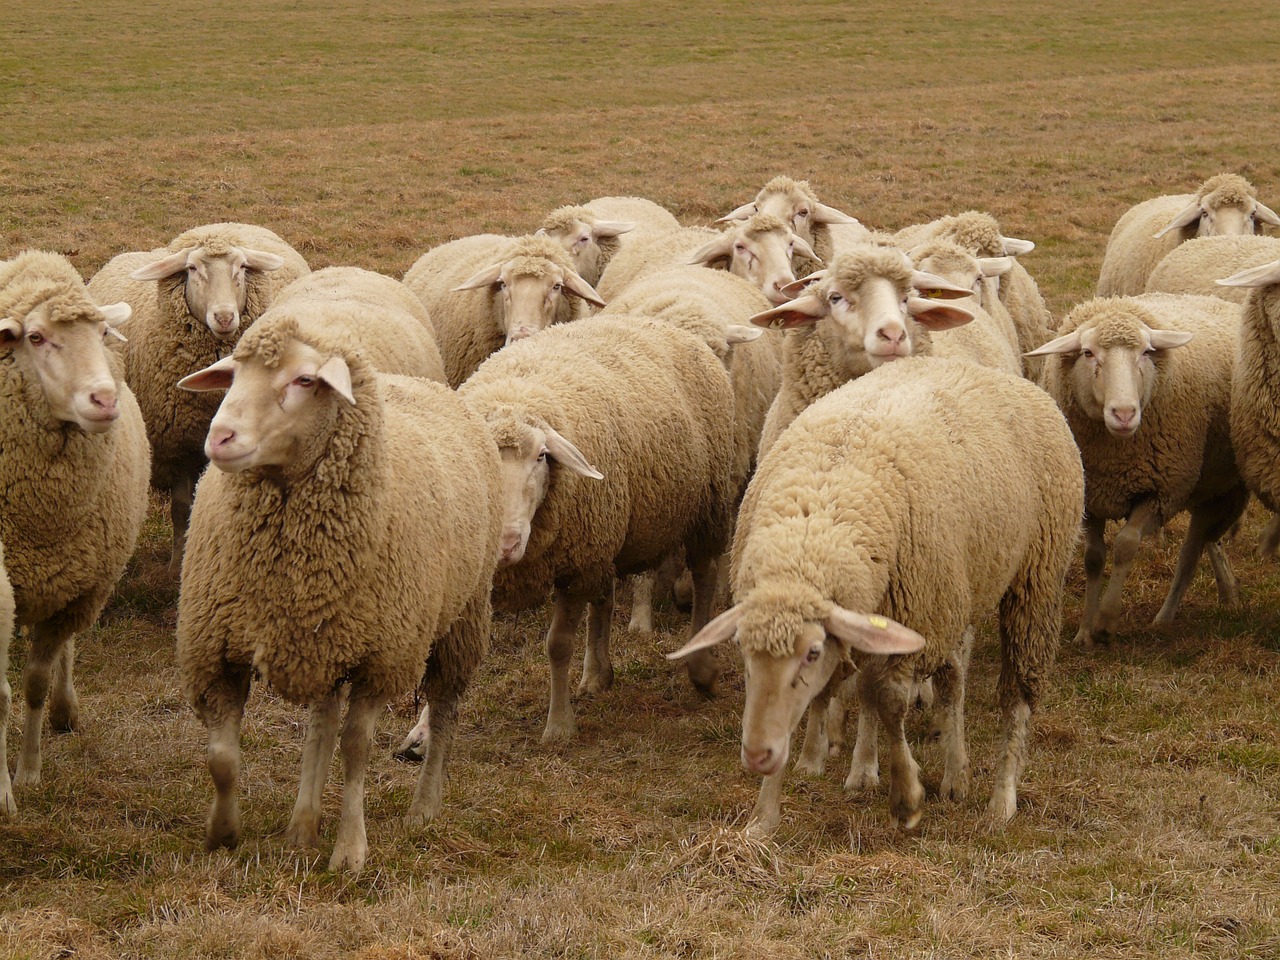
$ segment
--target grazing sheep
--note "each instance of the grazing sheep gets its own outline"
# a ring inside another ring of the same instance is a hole
[[[815,271],[849,244],[868,240],[872,234],[857,219],[819,201],[808,181],[794,179],[787,176],[777,176],[764,185],[752,201],[737,208],[715,222],[722,224],[747,220],[757,214],[770,214],[786,222],[797,236],[804,240],[816,254],[816,259],[801,255],[796,258],[794,268],[801,276]]]
[[[349,702],[341,737],[344,777],[342,811],[329,869],[360,871],[368,853],[363,811],[364,779],[374,725],[389,699],[423,683],[430,708],[430,748],[407,816],[412,825],[437,814],[459,700],[488,645],[491,615],[489,594],[501,530],[499,463],[492,436],[444,384],[377,373],[349,332],[331,325],[326,310],[302,298],[274,306],[241,340],[232,355],[181,381],[186,390],[228,390],[210,427],[206,449],[215,468],[203,476],[193,512],[178,613],[177,658],[186,693],[209,732],[208,763],[216,791],[206,831],[209,849],[237,844],[241,830],[237,796],[240,726],[251,679],[256,674],[291,702],[311,704],[298,797],[286,834],[290,843],[317,846],[321,795],[336,740],[343,698]]]
[[[78,703],[73,681],[74,635],[94,624],[132,554],[146,510],[149,455],[141,413],[122,376],[121,363],[104,348],[103,336],[130,317],[128,304],[95,305],[74,267],[60,254],[27,251],[0,265],[0,505],[0,540],[4,545],[7,576],[16,606],[16,624],[27,627],[29,646],[24,673],[25,711],[23,742],[13,783],[19,789],[39,783],[41,775],[41,732],[46,711],[54,730],[72,730],[78,725]],[[12,630],[0,623],[0,637],[6,649]],[[11,795],[0,806],[12,814]]]
[[[506,345],[556,324],[577,320],[586,314],[584,302],[601,307],[604,302],[589,283],[576,273],[571,259],[557,240],[537,235],[515,238],[487,234],[463,238],[439,246],[422,255],[405,274],[404,284],[424,302],[432,318],[449,385],[457,388],[490,355]]]
[[[1233,526],[1245,507],[1248,494],[1234,461],[1229,424],[1233,355],[1240,308],[1217,298],[1147,293],[1137,297],[1095,299],[1075,307],[1064,320],[1059,336],[1036,352],[1047,357],[1043,387],[1059,404],[1081,450],[1087,481],[1084,560],[1086,587],[1084,610],[1076,641],[1086,645],[1109,639],[1120,614],[1122,589],[1141,540],[1183,510],[1190,510],[1190,522],[1169,592],[1153,623],[1171,623],[1206,544],[1222,603],[1236,603],[1239,593],[1230,565],[1217,541]],[[1100,592],[1106,553],[1104,534],[1107,520],[1127,521],[1115,538],[1113,571],[1105,597]]]
[[[1230,407],[1231,437],[1239,472],[1248,488],[1274,514],[1280,507],[1280,401],[1280,258],[1239,272],[1221,281],[1224,285],[1249,292],[1242,310],[1231,384]],[[1263,534],[1261,548],[1264,556],[1273,557],[1280,542],[1280,527],[1274,517]]]
[[[946,296],[968,297],[973,292],[915,270],[907,256],[895,247],[864,243],[839,256],[819,282],[797,299],[754,316],[752,322],[762,326],[779,326],[784,329],[782,385],[768,413],[761,437],[759,454],[761,458],[799,413],[822,396],[886,362],[932,349],[928,331],[948,329],[973,319],[966,309],[911,295],[922,286]]]
[[[1257,235],[1234,235],[1196,238],[1179,245],[1159,262],[1147,282],[1146,291],[1214,296],[1236,303],[1243,303],[1249,295],[1249,288],[1219,284],[1221,279],[1270,262],[1280,258],[1280,239]]]
[[[1256,234],[1259,222],[1280,227],[1280,216],[1258,201],[1252,184],[1239,175],[1224,173],[1207,179],[1194,194],[1168,195],[1146,200],[1132,207],[1119,219],[1108,240],[1096,292],[1098,297],[1138,295],[1144,291],[1152,270],[1178,245],[1195,237]]]
[[[7,764],[7,733],[12,701],[12,690],[7,676],[9,647],[14,628],[15,600],[4,563],[3,543],[0,543],[0,817],[12,817],[16,812],[11,780]]]
[[[675,230],[648,233],[629,241],[611,261],[600,281],[601,296],[611,301],[630,284],[648,273],[684,264],[724,269],[751,282],[773,303],[784,303],[788,296],[781,291],[796,280],[791,261],[797,254],[813,260],[817,257],[806,242],[795,235],[782,219],[767,214],[757,214],[720,232],[700,227],[685,227]]]
[[[863,715],[876,715],[890,734],[890,810],[895,824],[910,830],[920,822],[924,791],[903,730],[914,682],[933,677],[944,712],[942,796],[965,797],[969,779],[963,708],[972,624],[998,609],[1002,653],[999,686],[1004,741],[987,815],[999,825],[1016,812],[1016,792],[1027,750],[1030,715],[1043,690],[1057,650],[1063,580],[1074,550],[1085,488],[1079,455],[1062,416],[1048,396],[1025,380],[965,362],[939,358],[912,358],[892,363],[832,392],[801,413],[761,462],[743,504],[733,542],[734,604],[672,657],[685,656],[736,636],[744,655],[746,688],[741,751],[743,766],[766,777],[748,829],[767,834],[779,825],[781,786],[793,731],[812,700],[856,668]],[[871,784],[879,779],[873,739],[869,758],[856,749],[849,784]]]
[[[227,354],[241,332],[256,320],[286,284],[310,271],[302,257],[274,233],[262,227],[236,223],[216,223],[197,227],[180,234],[148,261],[138,253],[121,254],[89,280],[89,294],[100,300],[121,295],[133,309],[125,352],[125,378],[138,399],[152,452],[151,486],[169,495],[174,536],[169,573],[176,577],[180,569],[195,483],[206,463],[202,446],[217,403],[214,398],[177,390],[176,381]]]
[[[623,244],[633,238],[624,236],[632,231],[647,232],[677,230],[681,225],[665,208],[646,199],[635,197],[600,197],[580,206],[560,207],[548,214],[538,232],[554,239],[562,245],[574,260],[575,269],[589,284],[597,285],[605,268]]]

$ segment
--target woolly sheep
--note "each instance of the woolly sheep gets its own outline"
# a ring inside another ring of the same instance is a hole
[[[1255,187],[1240,175],[1225,173],[1210,177],[1192,194],[1162,196],[1144,201],[1130,208],[1117,222],[1108,239],[1096,291],[1098,297],[1138,295],[1144,291],[1150,274],[1160,261],[1180,244],[1195,237],[1256,234],[1259,222],[1280,227],[1280,216],[1257,200]]]
[[[753,832],[770,833],[780,821],[780,792],[793,731],[814,697],[856,668],[863,715],[876,714],[890,734],[890,809],[895,825],[912,830],[920,821],[924,791],[903,730],[913,682],[933,677],[944,712],[942,795],[963,798],[969,781],[963,711],[972,624],[998,609],[1002,652],[999,688],[1004,740],[987,815],[1002,824],[1015,814],[1017,787],[1027,752],[1030,715],[1045,687],[1058,643],[1063,581],[1074,549],[1085,490],[1080,458],[1064,419],[1048,396],[1023,379],[961,361],[939,358],[910,358],[890,364],[829,394],[803,412],[761,461],[743,504],[733,540],[734,605],[673,656],[684,656],[736,636],[745,660],[746,691],[741,752],[743,766],[766,777],[749,826]],[[856,751],[849,783],[874,783],[878,778],[874,740],[869,751]]]
[[[1243,303],[1249,295],[1249,288],[1223,285],[1217,282],[1252,267],[1260,266],[1280,258],[1280,239],[1266,236],[1235,235],[1195,238],[1179,245],[1159,262],[1147,282],[1146,291],[1214,296],[1236,303]]]
[[[4,562],[3,544],[0,542],[0,817],[11,817],[16,814],[16,806],[13,796],[12,784],[7,764],[7,733],[12,701],[12,691],[8,678],[8,658],[9,646],[14,629],[15,600]]]
[[[504,346],[555,324],[575,320],[585,315],[585,303],[603,307],[604,302],[591,285],[575,272],[572,260],[557,241],[545,236],[507,237],[484,234],[455,240],[428,251],[415,262],[404,277],[404,284],[425,303],[434,325],[448,383],[457,388],[488,356]]]
[[[130,558],[146,511],[149,456],[141,413],[122,376],[121,363],[104,348],[103,336],[130,317],[127,303],[96,306],[70,261],[54,253],[27,251],[0,265],[0,505],[0,533],[17,625],[27,627],[29,646],[24,672],[25,712],[22,743],[13,784],[20,789],[38,783],[41,776],[41,734],[46,711],[53,729],[70,730],[78,725],[78,702],[73,680],[74,636],[95,622]],[[12,631],[0,623],[0,640],[6,648]],[[0,809],[13,813],[13,800],[0,795]]]
[[[797,299],[754,316],[753,324],[784,328],[782,384],[767,416],[758,452],[761,458],[799,413],[823,395],[889,361],[931,350],[930,330],[942,330],[971,321],[973,314],[963,308],[912,295],[913,290],[923,286],[943,296],[966,297],[972,292],[915,270],[907,256],[895,247],[864,243],[839,256],[822,279]]]
[[[342,731],[344,799],[330,870],[360,871],[368,853],[363,811],[364,779],[374,724],[390,698],[423,683],[430,709],[430,748],[407,815],[413,825],[437,814],[459,700],[488,645],[491,616],[489,595],[501,526],[497,449],[484,426],[444,384],[377,373],[356,341],[327,322],[326,312],[301,299],[276,305],[243,337],[232,355],[181,381],[184,389],[228,390],[210,427],[206,448],[214,467],[201,480],[193,514],[178,611],[177,658],[187,695],[208,730],[208,763],[216,791],[205,835],[210,849],[238,844],[239,731],[251,679],[256,674],[291,702],[311,704],[298,796],[285,837],[294,844],[317,846],[321,795],[337,736],[343,696],[350,701]]]
[[[310,271],[303,257],[274,233],[259,226],[236,223],[216,223],[196,227],[175,237],[156,257],[138,265],[141,254],[121,254],[89,281],[89,293],[96,298],[123,296],[133,309],[125,352],[125,376],[141,408],[152,453],[151,486],[169,495],[174,536],[170,567],[171,576],[179,574],[195,483],[206,464],[202,446],[217,399],[177,390],[176,381],[227,354],[241,332],[256,320],[285,285]]]
[[[747,220],[735,223],[720,232],[700,227],[688,227],[638,236],[626,244],[612,260],[601,278],[600,292],[607,301],[616,297],[630,284],[648,273],[683,264],[692,264],[724,269],[751,282],[774,304],[788,300],[782,289],[796,280],[791,261],[798,255],[814,260],[816,256],[806,242],[795,235],[782,219],[766,214],[757,214]]]
[[[1229,425],[1233,351],[1240,307],[1211,297],[1146,294],[1136,297],[1095,299],[1076,306],[1065,318],[1058,337],[1036,352],[1047,357],[1043,386],[1059,404],[1081,450],[1087,481],[1084,564],[1086,577],[1084,612],[1076,641],[1086,645],[1109,638],[1119,617],[1123,586],[1141,540],[1184,509],[1191,512],[1188,532],[1177,562],[1172,585],[1154,623],[1171,623],[1206,543],[1222,603],[1237,603],[1238,590],[1229,562],[1217,541],[1233,526],[1247,503],[1247,491],[1234,462]],[[1126,520],[1115,539],[1112,577],[1105,595],[1101,591],[1106,554],[1104,535],[1107,520]]]
[[[654,202],[639,197],[600,197],[580,206],[565,206],[552,211],[544,220],[538,232],[554,239],[562,245],[574,260],[575,271],[594,287],[599,283],[602,272],[623,244],[629,241],[631,231],[647,232],[677,230],[681,225],[671,213]]]
[[[772,214],[787,223],[798,237],[804,240],[815,252],[817,258],[798,257],[794,265],[800,275],[814,271],[851,243],[866,241],[872,235],[857,219],[819,201],[808,181],[779,175],[764,185],[752,201],[737,208],[715,222],[722,224],[747,220],[757,214]]]

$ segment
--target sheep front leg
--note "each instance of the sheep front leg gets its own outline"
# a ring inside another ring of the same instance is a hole
[[[965,689],[975,630],[970,626],[963,633],[960,645],[940,671],[934,676],[934,685],[941,709],[941,737],[944,754],[944,769],[939,792],[943,798],[962,800],[967,796],[970,782],[969,765],[965,735]]]
[[[15,816],[17,811],[7,761],[7,735],[12,703],[12,689],[7,678],[9,637],[0,636],[0,818],[7,818]]]
[[[311,705],[303,749],[298,794],[289,825],[285,833],[286,842],[299,847],[319,847],[320,806],[323,790],[334,751],[341,718],[343,691],[338,689]]]
[[[549,661],[551,678],[548,717],[542,738],[543,742],[571,739],[575,733],[575,723],[569,688],[569,669],[573,651],[573,642],[587,601],[567,596],[562,590],[556,590],[551,622],[546,639],[546,650]]]
[[[919,824],[922,814],[924,791],[919,775],[919,766],[912,755],[906,738],[905,721],[910,699],[910,684],[897,678],[886,677],[881,683],[877,692],[877,708],[879,719],[889,735],[889,768],[890,778],[889,801],[892,825],[899,829],[914,830]]]
[[[628,630],[647,634],[653,632],[653,593],[657,575],[653,570],[630,577],[632,593],[632,604]]]
[[[601,694],[612,686],[614,676],[610,650],[610,637],[614,605],[616,581],[610,581],[607,592],[603,598],[590,604],[588,614],[587,642],[584,653],[583,671],[578,688],[578,694]]]
[[[199,473],[195,477],[189,476],[183,477],[170,488],[170,510],[173,533],[173,541],[170,564],[168,570],[170,577],[176,579],[180,577],[188,526],[193,503],[195,484]]]
[[[877,720],[875,696],[869,672],[861,671],[855,677],[857,696],[859,703],[855,744],[851,756],[850,769],[844,784],[844,789],[851,792],[876,788],[879,784],[878,745],[879,726]]]
[[[42,763],[41,746],[42,733],[54,666],[71,640],[69,632],[44,622],[28,628],[30,645],[24,672],[25,711],[22,748],[18,758],[13,784],[20,789],[34,786],[40,783]]]
[[[1092,636],[1095,642],[1108,642],[1120,615],[1123,589],[1142,540],[1163,526],[1163,520],[1154,501],[1143,501],[1132,510],[1125,525],[1116,536],[1113,548],[1113,565],[1111,577],[1106,590],[1101,600]]]
[[[826,718],[828,706],[833,698],[825,689],[811,701],[806,713],[806,722],[805,735],[800,753],[795,761],[795,768],[802,776],[821,777],[825,770],[825,763],[828,753]]]
[[[763,839],[771,836],[780,824],[781,816],[780,804],[785,773],[785,764],[778,772],[764,777],[761,784],[761,789],[745,829],[746,836]]]
[[[1093,645],[1093,628],[1097,617],[1106,557],[1105,532],[1105,520],[1091,517],[1086,517],[1084,523],[1085,546],[1084,555],[1084,568],[1086,579],[1084,606],[1081,623],[1076,636],[1076,643],[1086,647]]]
[[[376,720],[389,698],[382,696],[369,696],[353,689],[341,737],[341,747],[344,777],[341,811],[336,842],[329,864],[329,871],[357,873],[362,869],[367,857],[368,847],[363,808],[365,790],[364,785]]]
[[[205,692],[196,702],[197,712],[205,723],[208,735],[208,768],[215,787],[215,795],[206,826],[206,848],[212,851],[221,847],[234,848],[238,843],[241,825],[238,801],[238,782],[240,770],[240,730],[249,688],[249,672],[224,665],[222,675],[214,688]]]
[[[51,730],[58,732],[73,732],[79,724],[78,696],[74,687],[75,636],[69,636],[54,663],[49,700],[48,716]]]
[[[690,637],[694,636],[710,621],[717,580],[717,557],[693,557],[690,550],[689,565],[693,587],[693,604],[691,618]],[[713,697],[716,693],[716,687],[721,668],[713,651],[709,648],[697,652],[684,658],[690,681],[697,690],[706,697]]]

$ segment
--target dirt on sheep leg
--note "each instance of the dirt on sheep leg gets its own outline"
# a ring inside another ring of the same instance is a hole
[[[75,639],[73,635],[67,639],[54,663],[48,713],[51,731],[59,732],[73,732],[79,725],[78,697],[74,687]]]
[[[974,628],[968,626],[963,635],[960,646],[944,667],[934,675],[934,686],[941,710],[941,739],[944,752],[944,768],[939,794],[945,799],[963,800],[967,796],[970,782],[969,764],[965,739],[965,718],[964,705],[967,676],[974,638]]]
[[[54,666],[61,656],[65,646],[71,643],[71,638],[65,631],[53,629],[47,622],[28,629],[30,644],[24,674],[25,711],[22,746],[13,781],[15,787],[24,788],[40,784],[42,768],[41,740]]]
[[[612,687],[614,675],[610,652],[610,634],[614,604],[615,581],[611,581],[605,597],[589,605],[587,640],[584,653],[583,671],[578,688],[578,695],[594,695],[602,693]]]
[[[303,749],[298,794],[291,818],[285,833],[285,841],[294,846],[314,848],[319,846],[320,804],[339,729],[344,691],[338,690],[311,705]]]

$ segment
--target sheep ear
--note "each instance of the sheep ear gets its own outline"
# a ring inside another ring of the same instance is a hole
[[[0,346],[8,348],[13,346],[22,337],[23,327],[20,321],[11,317],[0,318]]]
[[[691,265],[698,265],[710,267],[718,261],[731,259],[733,251],[734,237],[732,231],[727,231],[720,236],[706,244],[694,253],[687,262]]]
[[[1014,257],[1026,254],[1031,252],[1036,248],[1036,244],[1029,240],[1010,237],[1003,237],[1003,251],[1005,255]]]
[[[1193,339],[1194,334],[1190,332],[1152,329],[1150,333],[1151,346],[1158,350],[1169,350],[1185,345]]]
[[[947,280],[927,272],[917,270],[913,270],[910,282],[912,287],[916,288],[924,297],[934,300],[959,299],[973,295],[972,289],[961,287]]]
[[[810,286],[826,278],[828,274],[828,270],[823,269],[817,271],[790,283],[781,288],[782,292],[794,298],[800,295]]]
[[[245,266],[249,269],[265,272],[271,272],[281,269],[285,263],[284,258],[272,253],[243,248],[239,248],[246,260]]]
[[[722,224],[747,220],[756,213],[756,205],[754,201],[740,206],[724,216],[716,220],[715,223]]]
[[[1078,329],[1054,339],[1034,350],[1023,354],[1024,357],[1032,357],[1078,353],[1081,348],[1081,331]]]
[[[668,660],[676,660],[716,645],[728,639],[732,638],[743,615],[742,605],[735,605],[707,623],[700,631],[678,650],[666,655]]]
[[[765,330],[760,327],[737,324],[728,324],[725,329],[726,342],[731,346],[751,342],[764,335]]]
[[[186,269],[191,254],[198,248],[189,247],[167,256],[135,270],[130,274],[131,279],[142,281],[157,281],[176,274]]]
[[[892,619],[877,615],[863,615],[833,604],[832,610],[823,622],[825,630],[847,648],[874,655],[896,655],[913,653],[923,649],[927,640],[919,633]]]
[[[1260,202],[1255,201],[1255,217],[1260,221],[1273,226],[1280,226],[1280,215],[1265,205]]]
[[[324,362],[317,371],[316,375],[318,379],[325,383],[352,406],[356,406],[356,401],[353,395],[350,369],[345,359],[339,356],[333,356]]]
[[[977,258],[983,277],[992,277],[1001,276],[1009,272],[1015,263],[1012,255],[1002,257],[995,257]]]
[[[1244,270],[1224,279],[1220,279],[1215,282],[1219,285],[1237,287],[1261,287],[1280,282],[1280,259],[1272,262]]]
[[[124,301],[100,306],[99,309],[109,327],[113,328],[128,321],[132,315],[132,307]]]
[[[802,238],[793,234],[792,237],[793,247],[793,251],[808,259],[820,264],[822,261],[807,242]]]
[[[637,223],[624,221],[610,221],[600,220],[591,225],[591,232],[594,238],[604,238],[615,237],[633,230],[637,227]]]
[[[453,292],[484,288],[494,285],[500,278],[504,263],[497,263],[483,269],[459,285],[453,288]]]
[[[812,204],[810,215],[811,222],[817,224],[861,224],[857,219],[838,210],[833,207],[820,203]]]
[[[546,446],[548,454],[562,466],[580,476],[598,480],[604,479],[603,474],[589,462],[576,446],[549,426],[546,430]]]
[[[828,315],[826,303],[816,296],[805,295],[774,308],[761,312],[748,319],[755,326],[789,329],[806,324],[811,324]]]
[[[606,303],[592,286],[573,270],[566,270],[562,281],[567,292],[584,300],[598,307],[604,307]]]
[[[967,309],[950,304],[945,304],[937,300],[915,297],[909,297],[907,304],[908,312],[923,326],[932,331],[948,330],[971,322],[975,315]]]
[[[177,386],[182,389],[194,392],[201,392],[228,389],[232,384],[236,360],[229,355],[220,359],[213,364],[201,370],[187,376],[178,381]]]
[[[1196,222],[1201,217],[1203,212],[1200,205],[1200,201],[1196,200],[1177,214],[1169,224],[1152,236],[1157,239],[1161,238],[1172,230],[1184,228]]]

